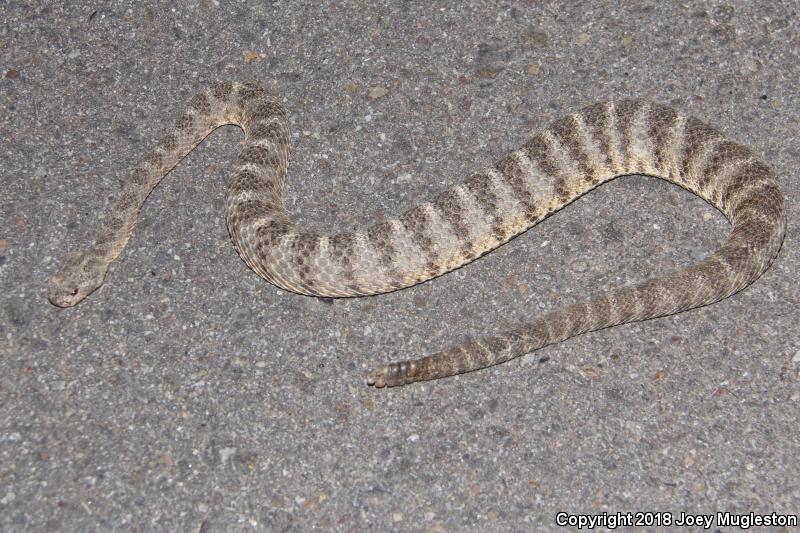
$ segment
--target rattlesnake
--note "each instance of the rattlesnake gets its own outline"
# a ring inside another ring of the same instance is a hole
[[[227,189],[225,208],[227,225],[236,249],[249,268],[278,287],[302,294],[329,297],[363,296],[387,292],[417,284],[466,264],[511,239],[598,185],[622,174],[655,175],[682,187],[710,202],[734,224],[732,234],[720,249],[697,264],[634,287],[613,288],[588,301],[557,310],[515,330],[473,342],[420,359],[391,363],[368,374],[367,382],[381,388],[458,374],[490,366],[579,334],[619,324],[672,314],[725,299],[757,279],[770,265],[780,249],[785,229],[782,194],[771,169],[749,150],[696,119],[685,116],[661,104],[632,100],[594,104],[551,124],[510,154],[429,202],[413,207],[396,218],[376,223],[363,232],[323,236],[291,222],[282,199],[290,142],[286,113],[278,101],[256,83],[219,83],[191,98],[186,111],[158,145],[131,172],[91,248],[68,259],[51,280],[47,298],[59,307],[74,306],[102,284],[110,263],[121,253],[129,238],[140,209],[152,189],[186,155],[214,129],[223,124],[237,124],[245,131],[245,141]]]

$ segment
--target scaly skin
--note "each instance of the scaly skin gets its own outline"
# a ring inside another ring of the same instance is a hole
[[[245,131],[245,141],[226,193],[226,221],[238,254],[256,273],[277,286],[301,294],[329,297],[365,296],[397,290],[438,276],[473,260],[513,238],[593,188],[622,174],[655,175],[699,195],[720,210],[733,224],[732,234],[719,250],[697,264],[634,287],[613,288],[585,302],[557,310],[511,332],[475,341],[419,359],[392,363],[368,373],[367,383],[378,387],[395,386],[453,375],[488,367],[578,334],[619,324],[672,314],[721,300],[749,285],[769,267],[781,247],[785,228],[782,196],[773,172],[754,153],[696,119],[686,117],[663,105],[633,100],[595,104],[551,124],[495,164],[475,174],[433,200],[359,232],[325,236],[292,223],[283,203],[283,188],[288,162],[290,136],[285,112],[275,98],[255,83],[220,83],[194,96],[176,125],[132,171],[90,249],[69,258],[51,280],[48,297],[55,306],[72,307],[102,285],[109,266],[124,249],[144,201],[161,179],[216,127],[236,123]]]

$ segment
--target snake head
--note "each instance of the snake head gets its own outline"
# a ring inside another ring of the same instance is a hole
[[[79,255],[70,258],[50,280],[47,296],[49,300],[53,305],[64,308],[74,306],[93,292],[102,284],[106,274],[106,270],[97,259],[90,254]]]

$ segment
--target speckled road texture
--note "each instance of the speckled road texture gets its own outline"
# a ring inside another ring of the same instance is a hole
[[[0,211],[0,530],[60,530],[305,531],[309,530],[492,531],[555,529],[556,514],[648,511],[798,513],[800,494],[794,473],[800,469],[800,358],[795,207],[798,195],[798,11],[786,2],[593,4],[593,8],[519,4],[485,5],[354,3],[203,4],[159,8],[11,2],[0,6],[0,136],[4,141]],[[462,269],[414,287],[378,297],[328,300],[290,294],[264,283],[239,260],[224,224],[224,188],[242,139],[234,128],[219,129],[151,194],[127,249],[100,291],[75,308],[58,310],[46,301],[47,282],[66,251],[79,249],[97,221],[95,211],[111,199],[130,170],[164,132],[188,97],[215,81],[256,78],[288,109],[293,148],[285,194],[288,211],[298,223],[336,234],[378,223],[430,198],[508,153],[549,123],[594,101],[635,98],[661,102],[712,124],[771,164],[786,198],[787,238],[773,267],[750,288],[716,305],[674,316],[584,335],[479,373],[382,391],[364,386],[365,371],[384,362],[423,355],[504,330],[611,286],[633,284],[689,266],[719,247],[731,232],[723,217],[700,199],[659,179],[632,176],[603,185],[517,239]]]

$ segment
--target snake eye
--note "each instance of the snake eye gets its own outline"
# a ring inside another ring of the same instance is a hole
[[[73,289],[70,294],[72,295],[70,296],[76,296],[78,294],[79,290],[79,288],[77,287]]]

